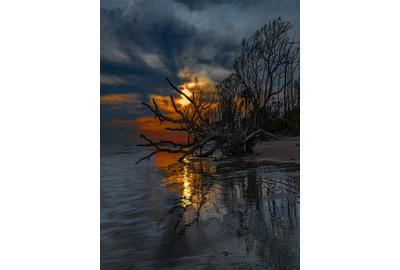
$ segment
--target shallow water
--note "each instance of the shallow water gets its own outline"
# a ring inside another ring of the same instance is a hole
[[[138,165],[134,164],[140,155],[136,147],[126,146],[102,146],[101,153],[101,269],[299,269],[299,194],[300,188],[299,165],[246,162],[236,159],[219,161],[207,160],[190,160],[186,165],[175,162],[175,157],[167,155],[159,155],[147,162],[143,162]]]

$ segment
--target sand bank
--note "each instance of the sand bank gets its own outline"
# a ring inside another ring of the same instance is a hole
[[[265,142],[257,143],[253,148],[253,154],[246,155],[245,160],[269,161],[287,163],[300,163],[300,137],[291,137],[289,138],[281,138]]]

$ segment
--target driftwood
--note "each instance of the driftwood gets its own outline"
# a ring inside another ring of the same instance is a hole
[[[196,155],[202,157],[211,156],[215,151],[219,150],[226,155],[239,155],[247,152],[251,152],[251,146],[264,135],[275,139],[276,136],[262,129],[252,130],[248,128],[244,131],[238,129],[226,127],[224,121],[212,117],[219,114],[213,108],[214,100],[214,96],[211,98],[203,91],[194,92],[189,96],[177,87],[167,78],[166,79],[169,85],[179,94],[189,101],[189,104],[185,106],[178,106],[173,96],[170,96],[171,105],[174,109],[174,115],[168,115],[161,111],[156,101],[152,100],[152,105],[143,102],[142,104],[148,108],[161,123],[165,122],[173,126],[166,127],[166,129],[174,131],[182,131],[187,133],[188,137],[187,143],[180,143],[169,140],[160,140],[156,142],[142,134],[140,138],[146,142],[137,145],[143,147],[148,147],[152,148],[152,152],[138,160],[136,164],[144,160],[149,159],[157,153],[162,152],[177,154],[182,154],[178,161],[182,162],[188,155]]]

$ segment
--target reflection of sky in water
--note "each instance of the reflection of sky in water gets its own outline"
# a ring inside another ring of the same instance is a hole
[[[269,269],[297,269],[299,265],[299,176],[298,165],[259,165],[241,162],[190,162],[183,164],[174,164],[175,157],[165,154],[159,155],[152,159],[137,166],[133,165],[138,155],[135,148],[102,149],[101,170],[101,247],[102,269],[126,269],[131,266],[135,269],[204,269],[229,269],[233,267]]]

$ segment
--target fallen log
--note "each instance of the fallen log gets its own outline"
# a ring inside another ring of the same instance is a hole
[[[152,99],[153,105],[143,103],[161,123],[167,122],[176,126],[165,128],[174,131],[185,131],[190,139],[187,143],[180,143],[169,140],[160,140],[156,142],[147,137],[142,133],[140,138],[146,142],[137,145],[141,147],[150,147],[154,150],[147,155],[139,159],[136,163],[137,164],[144,160],[148,160],[157,153],[162,152],[177,154],[182,154],[178,161],[182,162],[187,156],[191,155],[203,157],[207,157],[212,155],[219,150],[226,156],[232,156],[241,155],[245,153],[251,152],[252,145],[263,137],[276,138],[274,134],[262,129],[254,131],[246,129],[246,131],[238,130],[227,130],[223,122],[212,122],[206,117],[210,112],[213,99],[207,100],[203,92],[193,93],[189,96],[174,85],[166,78],[168,83],[177,93],[182,95],[189,101],[189,105],[183,107],[179,107],[172,96],[170,96],[171,103],[176,115],[175,116],[165,115],[160,109],[156,101]]]

